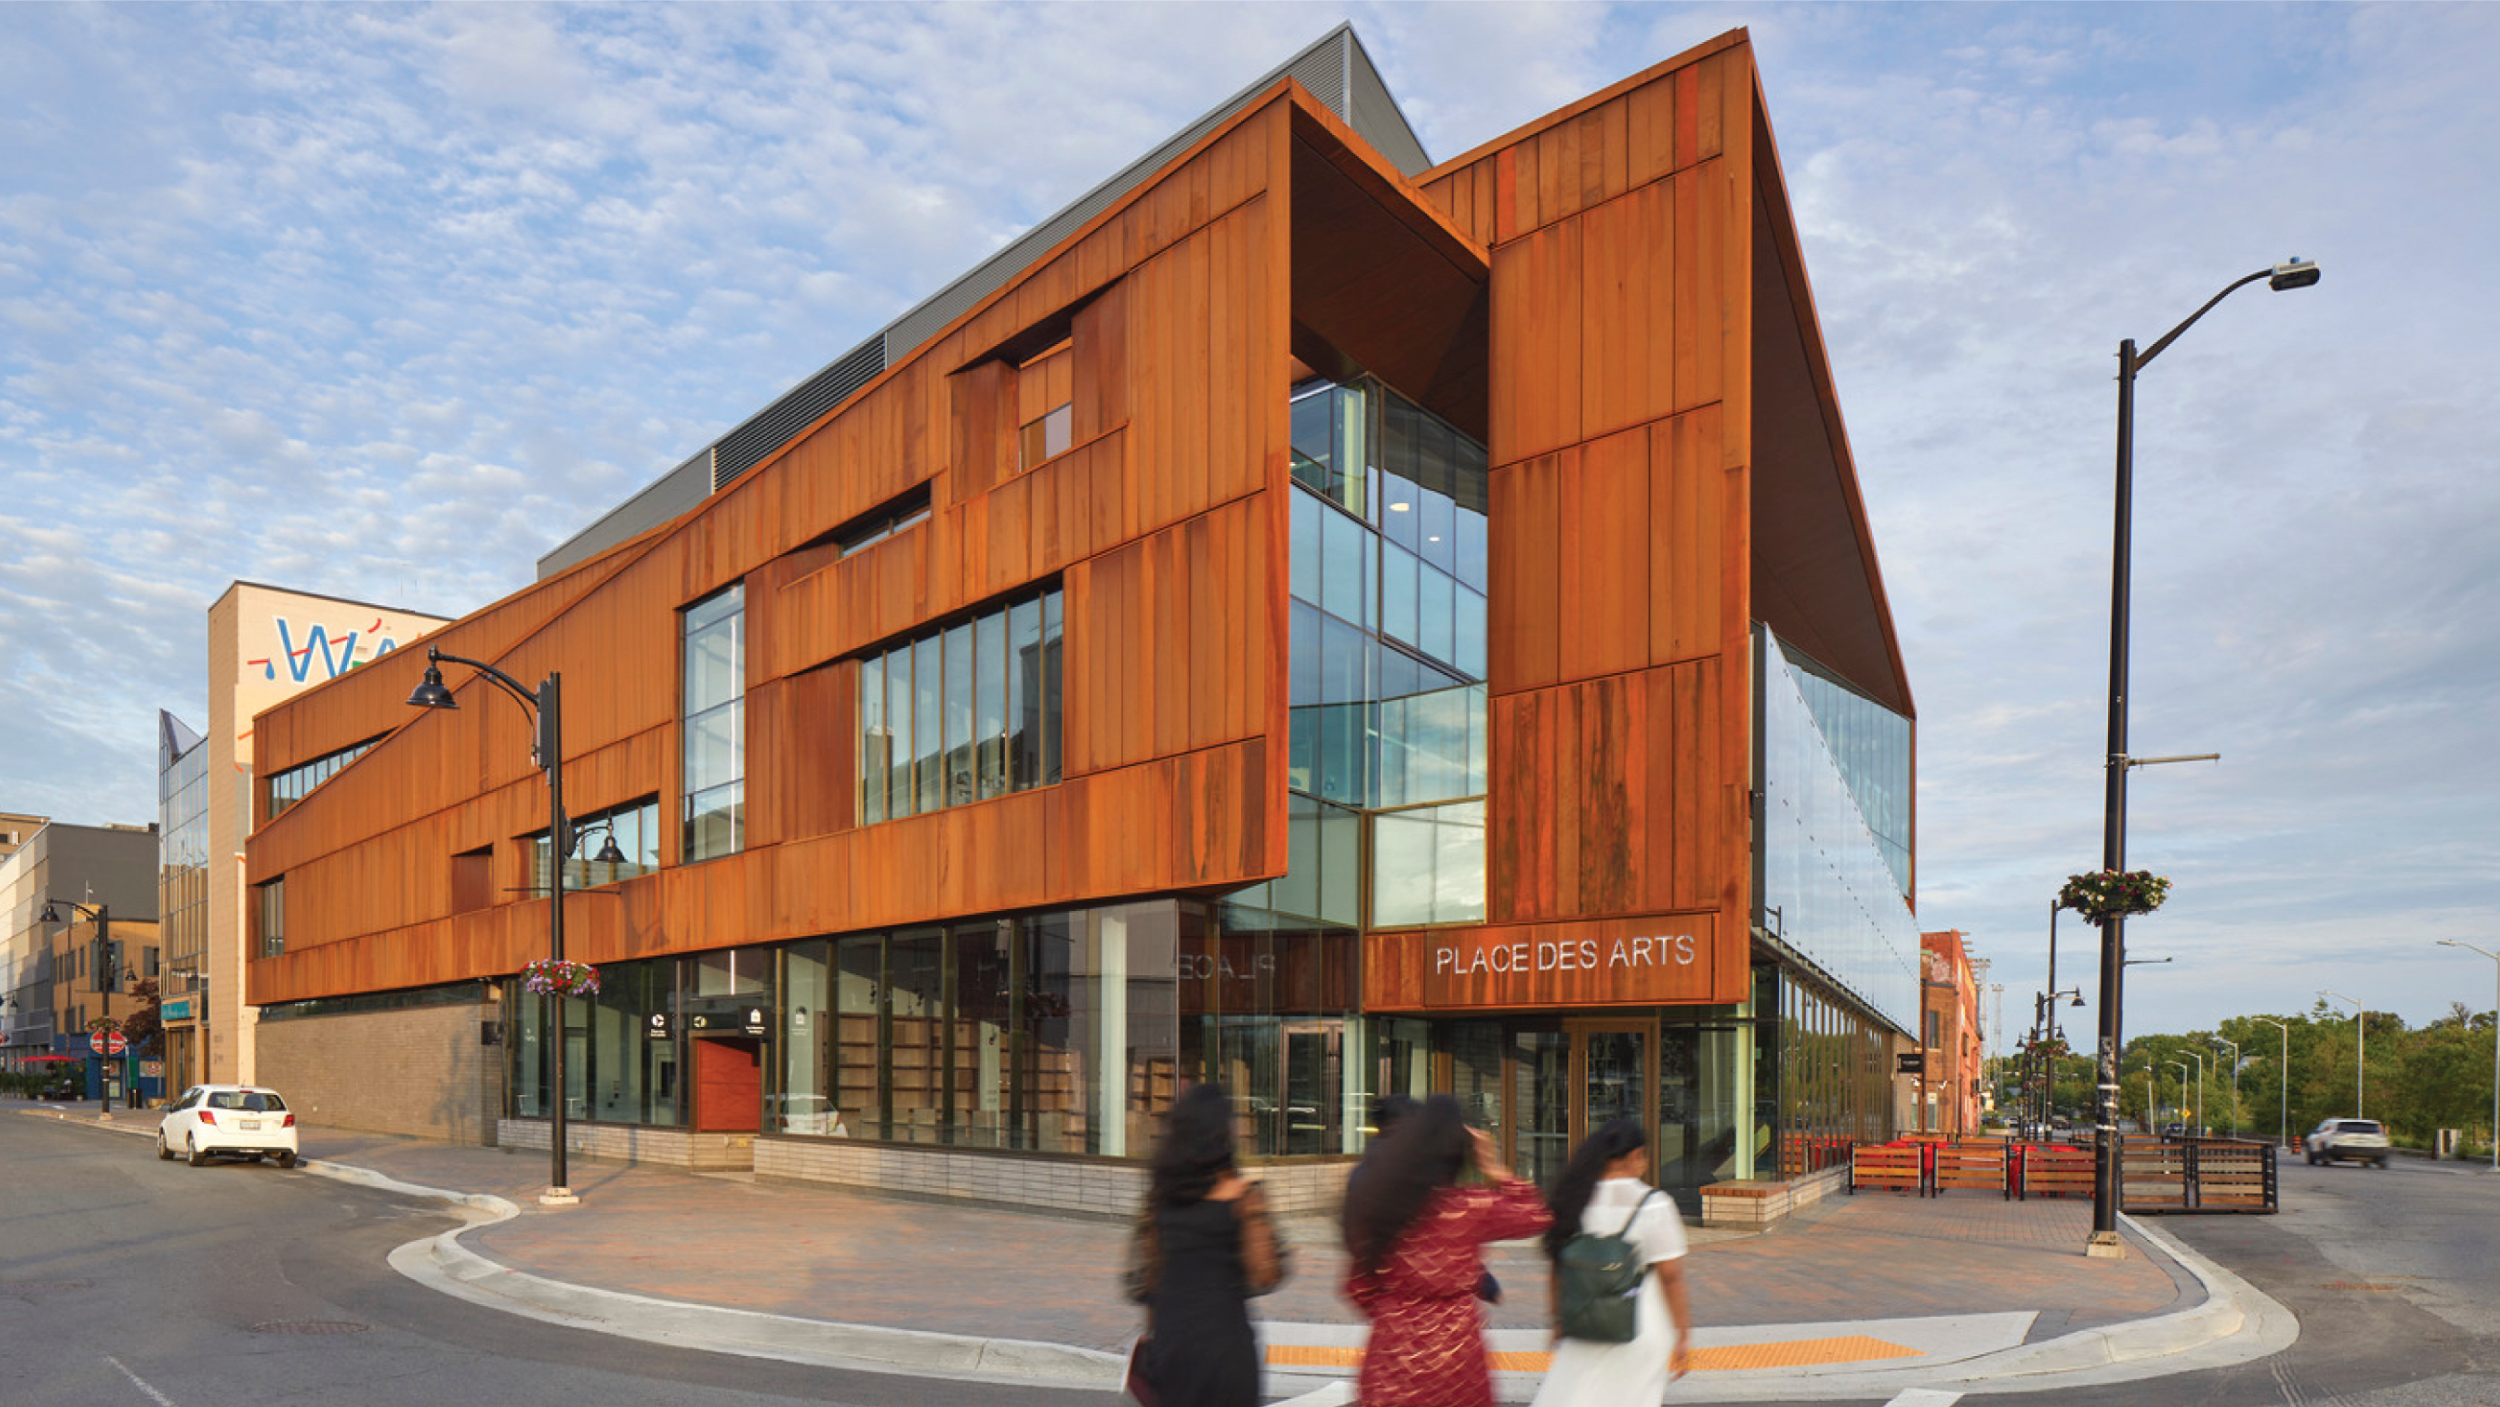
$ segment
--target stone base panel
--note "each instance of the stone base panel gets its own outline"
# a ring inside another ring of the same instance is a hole
[[[566,1154],[619,1162],[653,1164],[685,1168],[695,1171],[745,1171],[754,1167],[755,1134],[698,1132],[675,1128],[569,1121],[566,1128]],[[547,1150],[552,1146],[549,1121],[533,1119],[505,1119],[498,1121],[498,1143],[507,1148]]]
[[[1122,1220],[1133,1215],[1145,1196],[1149,1172],[1143,1162],[1055,1158],[830,1139],[711,1132],[569,1121],[566,1132],[568,1156],[688,1168],[697,1171],[753,1171],[755,1175],[920,1198]],[[1352,1159],[1254,1165],[1247,1170],[1264,1186],[1272,1211],[1279,1216],[1335,1216]],[[549,1123],[538,1119],[501,1119],[496,1141],[507,1148],[546,1150],[550,1145]]]

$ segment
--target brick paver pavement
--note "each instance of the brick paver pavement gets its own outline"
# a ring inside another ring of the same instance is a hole
[[[572,1159],[569,1172],[580,1206],[545,1210],[534,1202],[548,1171],[544,1152],[479,1149],[368,1135],[310,1134],[306,1155],[366,1167],[418,1184],[507,1196],[523,1209],[519,1218],[470,1233],[463,1244],[510,1267],[561,1281],[816,1319],[1123,1349],[1139,1315],[1116,1294],[1127,1230],[1115,1224],[873,1196],[830,1188]],[[1870,1194],[1830,1200],[1761,1235],[1700,1232],[1689,1264],[1696,1321],[1703,1325],[1783,1324],[2031,1309],[2041,1313],[2033,1338],[2160,1312],[2186,1304],[2165,1261],[2132,1241],[2125,1260],[2086,1259],[2089,1205],[2075,1201],[2012,1203],[1971,1195],[1926,1199]],[[1299,1219],[1286,1224],[1298,1252],[1294,1280],[1260,1305],[1269,1320],[1344,1324],[1357,1318],[1335,1291],[1344,1266],[1329,1223]],[[1507,1289],[1494,1328],[1541,1327],[1545,1295],[1541,1258],[1529,1247],[1495,1247],[1490,1260]]]

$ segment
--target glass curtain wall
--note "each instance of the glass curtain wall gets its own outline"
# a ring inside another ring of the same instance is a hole
[[[209,751],[201,746],[202,739],[169,715],[161,715],[160,772],[159,915],[165,994],[176,995],[195,989],[205,975],[204,963],[208,944],[207,889],[209,855]]]
[[[1483,797],[1487,787],[1487,706],[1484,692],[1489,478],[1483,448],[1440,419],[1372,379],[1345,384],[1314,382],[1297,389],[1292,407],[1293,459],[1289,785],[1300,794],[1365,813],[1375,852],[1369,922],[1380,927],[1481,921],[1484,911]]]
[[[1908,719],[1871,699],[1793,645],[1782,640],[1779,649],[1800,694],[1901,892],[1909,893],[1911,877],[1911,814],[1912,728]]]
[[[1915,1031],[1919,1000],[1920,938],[1915,918],[1793,669],[1768,628],[1759,628],[1757,651],[1761,801],[1758,898],[1767,931],[1775,942],[1900,1032]]]

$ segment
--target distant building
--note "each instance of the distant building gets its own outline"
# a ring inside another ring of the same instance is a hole
[[[1575,1139],[1614,1116],[1642,1124],[1662,1183],[1691,1205],[1709,1182],[1808,1172],[1895,1130],[1894,1057],[1919,1025],[1910,697],[1748,39],[1727,34],[1435,167],[1426,162],[1349,29],[1339,29],[958,283],[550,558],[541,580],[431,637],[531,688],[560,675],[564,798],[576,840],[558,841],[524,712],[466,664],[441,667],[457,711],[411,709],[425,664],[408,649],[259,716],[263,769],[291,775],[373,749],[308,793],[262,777],[250,849],[249,981],[264,1073],[333,1123],[545,1147],[556,1108],[589,1152],[1069,1208],[1132,1205],[1160,1115],[1185,1083],[1224,1080],[1280,1206],[1332,1196],[1380,1093],[1454,1093],[1524,1174],[1550,1179]],[[551,945],[550,880],[562,866],[566,956],[600,968],[597,996],[550,1002],[516,980]]]
[[[250,1081],[255,1077],[253,1014],[244,1001],[243,859],[252,817],[255,714],[299,692],[370,664],[443,624],[443,619],[397,608],[237,581],[208,609],[208,730],[203,736],[170,713],[159,712],[158,906],[164,917],[163,1009],[168,1077],[176,1090],[204,1081]],[[356,748],[272,779],[280,810],[350,760]]]
[[[50,818],[29,814],[0,812],[0,858],[4,858],[18,849],[34,831],[41,828]]]
[[[1926,1073],[1920,1089],[1919,1129],[1959,1135],[1977,1134],[1985,1105],[1984,1052],[1977,979],[1962,931],[1950,930],[1921,934],[1923,956],[1922,1033]]]
[[[103,1092],[106,1065],[90,1048],[88,1022],[101,1018],[127,1018],[137,1007],[129,992],[139,979],[157,977],[161,967],[153,870],[156,846],[153,825],[82,826],[48,820],[23,833],[0,862],[0,1018],[6,1018],[0,1056],[14,1070],[37,1058],[76,1060],[87,1069],[90,1098]],[[37,818],[0,817],[0,831]],[[49,903],[55,920],[42,919]],[[153,1080],[141,1092],[155,1093]]]

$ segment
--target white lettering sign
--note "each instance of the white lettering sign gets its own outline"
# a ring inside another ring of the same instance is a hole
[[[1445,977],[1469,977],[1485,973],[1504,974],[1652,969],[1668,965],[1691,966],[1697,959],[1695,940],[1690,934],[1638,935],[1607,942],[1592,938],[1508,944],[1479,943],[1473,947],[1435,946],[1434,975]]]

